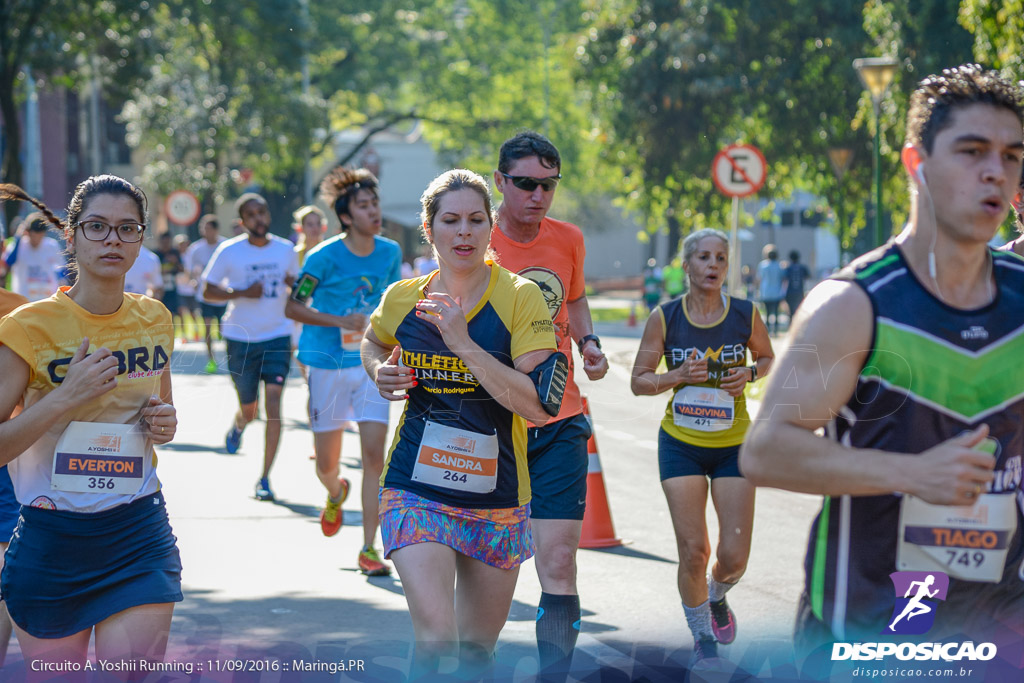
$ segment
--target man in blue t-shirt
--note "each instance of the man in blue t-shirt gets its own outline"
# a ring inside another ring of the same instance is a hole
[[[354,420],[359,426],[363,475],[361,491],[364,544],[358,556],[359,569],[368,575],[389,575],[390,570],[373,547],[378,525],[378,487],[383,466],[389,407],[363,369],[359,350],[369,314],[377,307],[387,286],[400,279],[401,250],[396,242],[379,236],[382,222],[376,177],[365,169],[352,170],[339,167],[330,173],[321,184],[321,196],[341,221],[342,233],[322,243],[307,254],[285,315],[304,325],[298,344],[298,359],[308,367],[309,417],[314,437],[317,475],[329,494],[320,519],[324,536],[335,536],[343,521],[341,506],[348,494],[349,482],[338,473],[344,423]]]

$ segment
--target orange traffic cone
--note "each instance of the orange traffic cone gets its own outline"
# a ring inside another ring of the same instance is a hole
[[[622,541],[616,537],[612,520],[593,427],[593,419],[590,413],[587,398],[582,396],[583,411],[591,425],[592,434],[588,442],[589,465],[588,467],[586,505],[585,514],[582,525],[580,548],[589,549],[607,548],[622,545]]]
[[[634,304],[630,306],[630,311],[627,323],[627,327],[633,328],[637,326],[637,322],[636,305]]]

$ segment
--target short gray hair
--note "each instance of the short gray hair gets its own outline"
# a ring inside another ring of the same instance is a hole
[[[720,230],[711,228],[704,228],[691,233],[684,239],[682,249],[683,261],[688,261],[696,251],[699,241],[706,237],[716,237],[724,242],[727,248],[730,246],[728,236]]]

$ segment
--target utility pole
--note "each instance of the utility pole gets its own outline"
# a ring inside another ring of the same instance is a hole
[[[308,0],[299,0],[302,20],[302,41],[301,76],[302,98],[304,107],[308,104],[310,92],[309,45],[310,21]],[[313,176],[310,144],[307,144],[304,153],[303,203],[309,205],[313,200]]]
[[[94,54],[91,58],[91,82],[90,105],[90,150],[91,174],[96,175],[101,174],[103,169],[101,146],[100,103],[101,89],[99,73],[100,73],[100,61],[99,56]]]

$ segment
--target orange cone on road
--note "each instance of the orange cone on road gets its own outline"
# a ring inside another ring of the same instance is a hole
[[[637,320],[636,305],[632,304],[630,307],[630,311],[627,323],[627,327],[633,328],[637,326]],[[595,450],[596,453],[596,447]]]
[[[589,463],[588,467],[586,505],[585,514],[582,525],[580,548],[589,549],[607,548],[622,545],[622,541],[616,537],[610,511],[596,440],[595,432],[587,398],[583,396],[583,413],[591,424],[592,434],[588,442]]]

